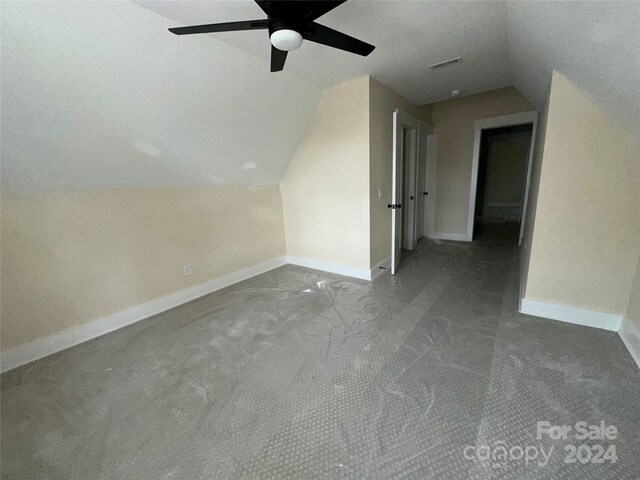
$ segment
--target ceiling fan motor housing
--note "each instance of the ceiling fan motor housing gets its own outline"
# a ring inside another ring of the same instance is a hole
[[[272,45],[276,48],[282,51],[291,51],[300,47],[303,40],[299,27],[294,26],[292,22],[288,22],[284,20],[274,20],[270,18],[269,21],[269,32]]]

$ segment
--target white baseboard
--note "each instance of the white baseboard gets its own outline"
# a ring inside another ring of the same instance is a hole
[[[387,257],[387,258],[377,264],[370,270],[370,274],[369,279],[372,280],[374,279],[386,271],[390,267],[391,257]]]
[[[366,280],[371,280],[371,271],[368,269],[362,269],[354,267],[331,263],[293,256],[287,256],[287,263],[308,268],[334,273]]]
[[[319,261],[311,259],[293,256],[287,256],[287,263],[308,268],[366,280],[372,280],[383,273],[389,268],[391,259],[388,257],[374,266],[373,268],[369,270],[348,266]]]
[[[522,310],[522,301],[525,297],[526,285],[527,280],[525,275],[524,264],[525,245],[520,245],[519,248],[519,288],[518,311],[521,312]]]
[[[429,238],[434,239],[442,240],[463,241],[469,241],[466,234],[443,233],[439,232],[434,232],[429,234]]]
[[[633,325],[629,319],[623,318],[619,332],[618,332],[623,342],[640,370],[640,331]]]
[[[94,320],[1,352],[0,363],[0,371],[4,372],[66,349],[160,313],[200,297],[284,265],[288,263],[305,267],[344,275],[366,280],[370,280],[385,271],[378,267],[388,265],[390,259],[386,259],[371,270],[361,269],[337,264],[333,264],[297,257],[288,257],[282,256],[174,293],[164,296]]]
[[[622,316],[609,313],[594,311],[571,306],[543,302],[541,301],[522,298],[520,302],[520,313],[561,321],[581,325],[613,331],[618,331],[622,321]]]
[[[10,349],[1,353],[0,370],[4,372],[46,356],[66,349],[175,307],[187,302],[286,264],[286,257],[283,256],[252,266],[186,289],[146,302],[98,319],[64,330],[60,332]]]
[[[385,259],[369,270],[317,261],[298,257],[282,256],[232,273],[189,288],[150,301],[60,332],[1,352],[0,371],[8,371],[46,356],[61,351],[170,309],[205,295],[287,264],[287,263],[367,280],[372,280],[385,271],[382,267],[389,267],[390,258]],[[623,316],[594,311],[568,306],[520,298],[520,313],[526,314],[619,332],[622,339],[640,369],[640,334],[629,322],[625,322],[622,330]],[[452,240],[462,240],[463,234],[435,234],[429,238]]]

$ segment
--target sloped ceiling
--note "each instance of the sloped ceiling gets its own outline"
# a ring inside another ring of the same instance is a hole
[[[285,72],[273,77],[261,60],[203,35],[179,39],[166,30],[175,23],[130,2],[1,2],[2,190],[26,191],[200,185],[219,183],[258,184],[279,183],[317,104],[322,88]]]
[[[552,69],[556,69],[583,88],[630,129],[640,135],[640,2],[516,2],[349,1],[318,20],[322,23],[372,43],[378,48],[366,59],[308,42],[289,56],[284,72],[269,74],[269,42],[265,31],[175,37],[166,31],[171,26],[260,18],[265,16],[253,1],[161,2],[141,0],[135,3],[101,2],[1,3],[2,188],[10,191],[199,185],[215,183],[278,184],[325,88],[369,73],[418,105],[449,98],[449,91],[460,88],[467,95],[513,84],[540,109],[546,100]],[[464,63],[435,71],[427,65],[462,55]]]
[[[510,74],[513,85],[539,109],[543,108],[547,96],[553,70],[557,70],[593,97],[603,108],[640,138],[640,2],[554,2],[514,1],[507,4],[507,18]]]
[[[369,74],[391,87],[410,101],[419,105],[449,98],[451,89],[461,89],[466,95],[510,85],[508,66],[508,53],[505,3],[492,1],[451,1],[443,2],[421,1],[372,1],[350,0],[320,18],[318,22],[376,45],[375,51],[365,58],[309,42],[304,42],[300,49],[289,55],[284,69],[325,88]],[[253,0],[239,0],[230,2],[202,1],[178,2],[172,1],[134,0],[139,4],[174,21],[175,25],[184,25],[266,18],[264,13]],[[262,60],[267,64],[270,52],[268,32],[261,30],[210,34],[211,38],[236,47]],[[427,66],[458,56],[463,56],[463,63],[446,69],[432,71]]]
[[[636,1],[474,1],[371,1],[351,0],[320,18],[319,22],[368,41],[378,47],[368,58],[362,58],[307,42],[287,59],[286,69],[325,88],[369,73],[416,104],[430,103],[448,98],[451,90],[460,89],[467,95],[513,84],[541,110],[548,93],[552,70],[558,70],[590,94],[632,131],[640,132],[640,2]],[[194,1],[186,2],[135,0],[142,5],[183,25],[265,17],[260,8],[251,0],[228,2]],[[234,46],[261,59],[269,59],[269,44],[265,31],[216,34],[211,37]],[[435,71],[428,70],[428,65],[458,56],[463,56],[463,64]]]

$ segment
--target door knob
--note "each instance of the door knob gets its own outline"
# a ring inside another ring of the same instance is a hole
[[[428,192],[425,191],[425,192],[422,193],[426,196],[427,194],[428,196]]]
[[[410,200],[413,200],[414,198],[414,197],[412,194],[410,197]]]
[[[396,207],[396,205],[394,204],[388,204],[388,208],[395,209]]]
[[[396,207],[397,208],[401,208],[401,204],[397,204]]]

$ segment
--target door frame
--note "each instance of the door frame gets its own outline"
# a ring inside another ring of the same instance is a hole
[[[418,180],[420,157],[420,144],[423,138],[428,139],[425,148],[425,189],[435,184],[435,176],[430,176],[432,164],[429,154],[429,140],[433,134],[433,127],[428,123],[414,117],[409,114],[398,109],[403,114],[398,116],[402,124],[402,128],[410,129],[409,136],[411,144],[410,157],[408,164],[404,166],[402,173],[404,180],[409,174],[409,183],[413,192],[414,200],[407,205],[403,205],[409,213],[410,222],[403,229],[403,235],[402,244],[405,249],[412,250],[416,247],[418,239],[427,235],[427,225],[425,221],[430,209],[435,210],[435,203],[432,198],[422,199],[422,192],[418,192],[419,178]],[[418,210],[417,205],[419,201],[425,201],[423,216],[423,231],[418,233]],[[429,218],[433,223],[433,214]]]
[[[391,275],[395,274],[401,257],[403,241],[402,228],[402,217],[399,216],[398,202],[402,202],[402,191],[404,186],[403,165],[403,153],[404,145],[402,133],[404,129],[401,115],[399,109],[395,109],[393,113],[392,154],[391,203],[387,206],[392,209],[391,220],[391,246],[390,265]]]
[[[409,250],[413,250],[416,245],[416,238],[417,210],[416,205],[417,175],[419,148],[419,128],[410,127],[405,123],[401,122],[400,128],[407,133],[403,145],[401,161],[403,161],[402,174],[403,194],[400,200],[402,207],[402,233],[401,240],[402,248]],[[409,152],[404,152],[406,148]],[[411,195],[411,200],[407,199]]]
[[[422,192],[416,190],[424,203],[423,216],[423,231],[418,233],[415,237],[422,237],[431,238],[434,230],[435,218],[436,169],[437,157],[437,135],[434,134],[434,129],[432,125],[424,121],[420,121],[419,138],[419,142],[427,141],[424,147],[425,158],[424,173],[424,189],[429,194],[425,196]],[[419,173],[419,164],[417,170]]]
[[[431,239],[434,235],[435,227],[436,189],[437,185],[436,179],[437,171],[438,139],[438,135],[434,133],[433,127],[429,124],[424,124],[429,128],[427,138],[427,163],[425,171],[426,178],[425,181],[425,187],[428,194],[425,200],[425,208],[424,210],[425,218],[423,223],[424,227],[424,236]]]
[[[427,229],[425,223],[427,217],[425,213],[427,203],[427,199],[423,192],[428,191],[426,182],[428,177],[427,173],[428,151],[428,136],[421,124],[418,140],[418,150],[416,171],[417,175],[416,188],[416,234],[415,236],[417,241],[424,237]]]
[[[398,170],[402,178],[400,183],[404,191],[405,175],[413,173],[410,178],[414,193],[414,202],[399,209],[395,208],[392,210],[391,273],[395,275],[396,267],[396,257],[401,258],[396,253],[396,219],[398,214],[403,215],[408,207],[410,211],[411,228],[403,227],[400,233],[400,253],[406,244],[405,232],[409,231],[412,238],[409,247],[414,249],[417,242],[417,210],[415,203],[418,182],[417,175],[419,144],[421,136],[429,137],[433,132],[433,127],[396,107],[394,111],[392,161],[392,200],[393,204],[404,203],[402,194],[399,199],[396,187]],[[404,162],[402,134],[403,129],[408,129],[411,146],[409,154],[411,157],[407,163],[398,168],[398,162]],[[425,173],[430,176],[432,169],[428,155]],[[428,210],[425,204],[425,215]],[[407,171],[412,168],[412,172]]]
[[[538,115],[538,111],[527,111],[514,114],[485,118],[474,121],[474,140],[471,177],[467,230],[466,237],[466,241],[473,241],[474,216],[477,188],[477,184],[482,130],[488,129],[527,124],[532,123],[532,131],[528,158],[527,163],[524,193],[522,204],[522,209],[520,231],[518,244],[520,245],[523,237],[529,190],[532,163],[534,151],[537,127]]]

